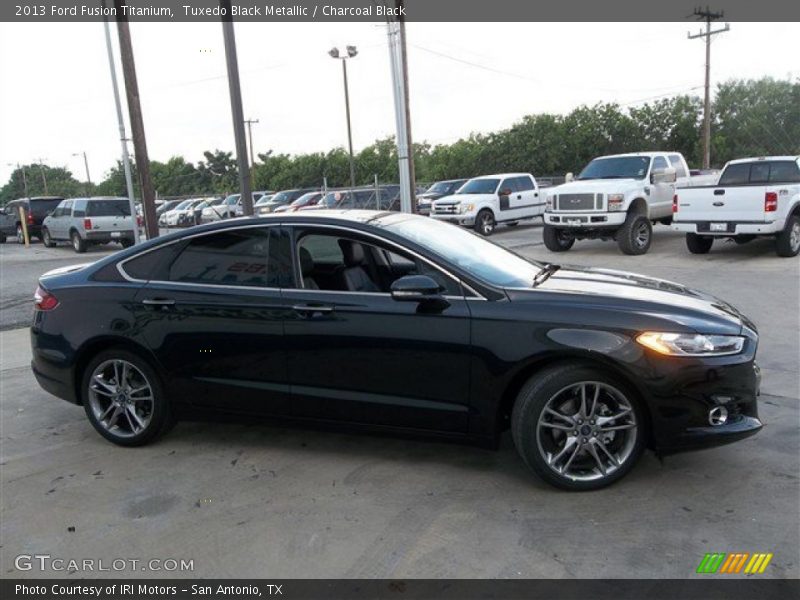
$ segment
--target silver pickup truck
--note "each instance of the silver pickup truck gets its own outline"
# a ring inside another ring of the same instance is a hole
[[[75,251],[79,253],[84,253],[89,245],[116,242],[127,248],[135,243],[134,228],[137,224],[131,214],[129,200],[125,198],[105,197],[64,199],[50,215],[45,218],[42,225],[42,240],[45,246],[50,247],[55,246],[58,241],[70,241]]]

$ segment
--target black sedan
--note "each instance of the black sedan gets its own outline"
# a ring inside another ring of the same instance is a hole
[[[626,475],[647,446],[662,454],[733,442],[760,430],[756,401],[760,379],[755,357],[758,339],[755,326],[728,303],[675,283],[621,272],[539,264],[457,227],[414,215],[365,211],[323,211],[217,223],[153,240],[88,265],[51,272],[40,279],[32,328],[33,371],[43,389],[84,407],[91,424],[108,440],[129,447],[150,442],[180,418],[214,411],[340,425],[355,429],[413,432],[493,446],[508,427],[522,459],[545,480],[562,488],[584,490],[604,486]]]

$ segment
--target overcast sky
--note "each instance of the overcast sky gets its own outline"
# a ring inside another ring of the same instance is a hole
[[[679,92],[702,93],[704,56],[702,40],[687,40],[687,31],[700,29],[699,23],[578,24],[500,23],[407,24],[412,123],[415,142],[449,143],[474,131],[489,131],[507,127],[524,115],[539,112],[565,113],[579,105],[614,101],[626,105]],[[257,23],[236,25],[245,117],[260,119],[253,129],[255,152],[296,153],[327,150],[346,143],[341,67],[326,54],[333,45],[356,44],[360,54],[348,63],[355,151],[395,131],[385,25],[375,24]],[[13,168],[6,163],[30,163],[41,158],[49,165],[68,167],[80,181],[85,179],[82,158],[72,155],[86,150],[92,179],[97,183],[121,155],[102,24],[0,24],[0,185],[5,184]],[[196,163],[204,150],[234,148],[221,26],[217,24],[133,23],[131,28],[150,158],[162,161],[179,154]],[[712,47],[712,83],[734,77],[800,77],[797,43],[800,38],[800,23],[764,24],[732,23],[730,32],[715,37]],[[116,29],[111,25],[117,61]]]

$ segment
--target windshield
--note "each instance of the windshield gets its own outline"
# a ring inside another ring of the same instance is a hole
[[[256,206],[260,206],[265,204],[269,202],[273,197],[273,195],[265,195],[260,198],[256,204]]]
[[[542,265],[524,258],[465,229],[431,219],[409,218],[387,225],[386,229],[416,243],[462,268],[477,279],[498,287],[531,287],[534,278],[541,269]]]
[[[269,202],[271,204],[281,204],[288,203],[291,199],[292,195],[294,191],[290,190],[291,191],[285,191],[279,192],[272,197]]]
[[[460,185],[464,183],[462,179],[462,181],[444,181],[435,183],[428,188],[424,193],[439,194],[447,194],[451,193],[457,189]]]
[[[184,200],[177,205],[171,210],[181,210],[186,208],[191,204],[192,200]]]
[[[293,206],[303,206],[314,203],[317,198],[321,195],[320,192],[310,192],[301,196],[295,200],[290,204]]]
[[[622,157],[600,158],[592,160],[583,170],[577,178],[578,180],[599,179],[620,179],[624,178],[643,179],[647,174],[651,158],[642,156],[643,157]]]
[[[499,185],[500,179],[472,179],[467,182],[458,190],[457,194],[493,194]]]
[[[240,196],[240,194],[234,194],[227,197],[224,202],[225,205],[233,205],[238,203]]]
[[[113,216],[130,216],[130,206],[128,200],[91,200],[87,203],[86,212],[86,217]]]

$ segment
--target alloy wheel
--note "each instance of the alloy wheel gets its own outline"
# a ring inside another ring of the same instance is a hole
[[[634,242],[638,248],[645,248],[649,242],[650,234],[649,225],[647,221],[643,220],[642,219],[636,228],[634,235]]]
[[[538,420],[536,435],[538,450],[549,468],[562,477],[577,481],[596,481],[608,477],[624,465],[633,454],[637,436],[637,425],[635,413],[630,402],[620,390],[606,383],[594,381],[584,381],[564,387],[549,399]]]
[[[105,361],[97,366],[89,379],[88,401],[93,414],[100,426],[116,437],[129,438],[140,434],[149,427],[153,414],[154,396],[152,385],[142,371],[126,360],[114,359]]]
[[[793,225],[790,234],[790,247],[793,253],[797,253],[800,248],[800,222],[796,221]]]
[[[488,213],[484,213],[481,217],[481,230],[484,235],[490,235],[494,228],[493,217]]]

